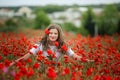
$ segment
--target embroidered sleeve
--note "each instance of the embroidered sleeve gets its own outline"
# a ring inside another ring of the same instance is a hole
[[[74,51],[70,48],[68,48],[67,53],[68,56],[72,56],[74,53]]]
[[[41,51],[42,49],[42,45],[38,44],[34,44],[32,48],[30,49],[30,53],[33,53],[31,54],[36,55],[40,49]]]

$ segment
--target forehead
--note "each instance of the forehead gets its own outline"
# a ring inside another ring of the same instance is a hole
[[[56,29],[50,29],[50,32],[54,32],[58,33],[58,30]]]

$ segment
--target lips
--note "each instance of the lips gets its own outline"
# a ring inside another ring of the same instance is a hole
[[[52,37],[50,38],[54,39],[56,38]]]

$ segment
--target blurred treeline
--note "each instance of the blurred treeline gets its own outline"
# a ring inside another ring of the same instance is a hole
[[[120,5],[118,4],[110,4],[108,5],[91,6],[87,6],[88,8],[88,10],[82,14],[82,17],[81,22],[82,22],[80,27],[76,27],[73,23],[68,22],[62,23],[64,24],[59,24],[64,30],[75,33],[79,33],[83,35],[89,35],[93,36],[98,35],[103,35],[107,34],[108,35],[112,35],[118,33],[120,33]],[[51,21],[47,14],[50,13],[52,13],[58,11],[63,11],[71,7],[78,8],[76,7],[80,7],[79,5],[67,6],[50,5],[46,5],[48,6],[42,6],[30,7],[33,9],[33,13],[37,16],[34,19],[26,18],[26,15],[19,17],[15,17],[9,18],[6,20],[5,20],[4,24],[0,24],[0,30],[1,32],[16,31],[23,29],[29,29],[27,28],[34,29],[45,29],[51,22]],[[98,15],[95,14],[92,9],[95,7],[101,7],[102,9],[102,13]],[[17,11],[18,7],[14,8],[14,7],[11,8]]]

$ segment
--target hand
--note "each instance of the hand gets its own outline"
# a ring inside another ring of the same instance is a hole
[[[13,63],[10,63],[9,67],[13,66],[15,63],[16,62],[11,62]]]
[[[86,60],[89,62],[94,62],[94,60]]]

